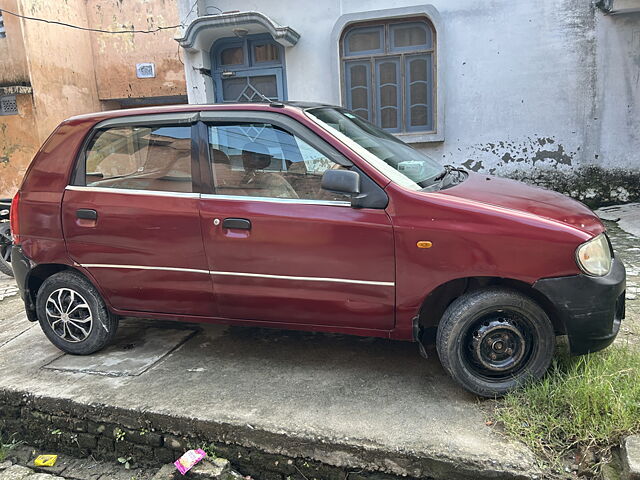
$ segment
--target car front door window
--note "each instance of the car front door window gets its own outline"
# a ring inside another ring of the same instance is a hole
[[[210,125],[208,134],[215,192],[219,195],[225,195],[312,201],[349,201],[346,196],[321,189],[321,178],[326,170],[346,168],[329,159],[326,155],[300,138],[274,125],[259,123],[234,123],[228,124]]]

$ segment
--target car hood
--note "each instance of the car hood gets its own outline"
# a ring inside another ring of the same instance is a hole
[[[605,230],[604,226],[599,218],[587,207],[581,203],[557,192],[531,186],[521,182],[513,180],[469,172],[469,177],[464,181],[450,188],[439,191],[443,194],[505,208],[525,212],[566,224],[595,236]]]

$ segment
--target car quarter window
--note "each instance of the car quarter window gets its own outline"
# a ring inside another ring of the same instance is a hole
[[[342,169],[347,168],[336,163],[327,156],[300,138],[275,125],[262,123],[227,123],[208,126],[210,155],[213,169],[215,193],[222,195],[326,201],[349,201],[348,197],[321,189],[322,174],[329,169]]]
[[[85,185],[95,187],[181,192],[192,192],[191,143],[191,126],[126,126],[109,128],[98,131],[91,140],[85,154]]]

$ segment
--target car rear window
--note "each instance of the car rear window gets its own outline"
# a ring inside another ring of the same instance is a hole
[[[192,192],[191,149],[191,130],[189,126],[125,126],[99,130],[88,146],[85,157],[85,185],[94,187],[183,192]]]

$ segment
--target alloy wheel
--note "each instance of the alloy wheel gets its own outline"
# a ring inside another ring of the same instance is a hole
[[[46,304],[46,312],[47,320],[53,332],[59,337],[67,342],[74,343],[82,342],[90,335],[93,325],[93,318],[91,310],[86,300],[75,290],[68,288],[61,288],[52,292],[47,299]]]

